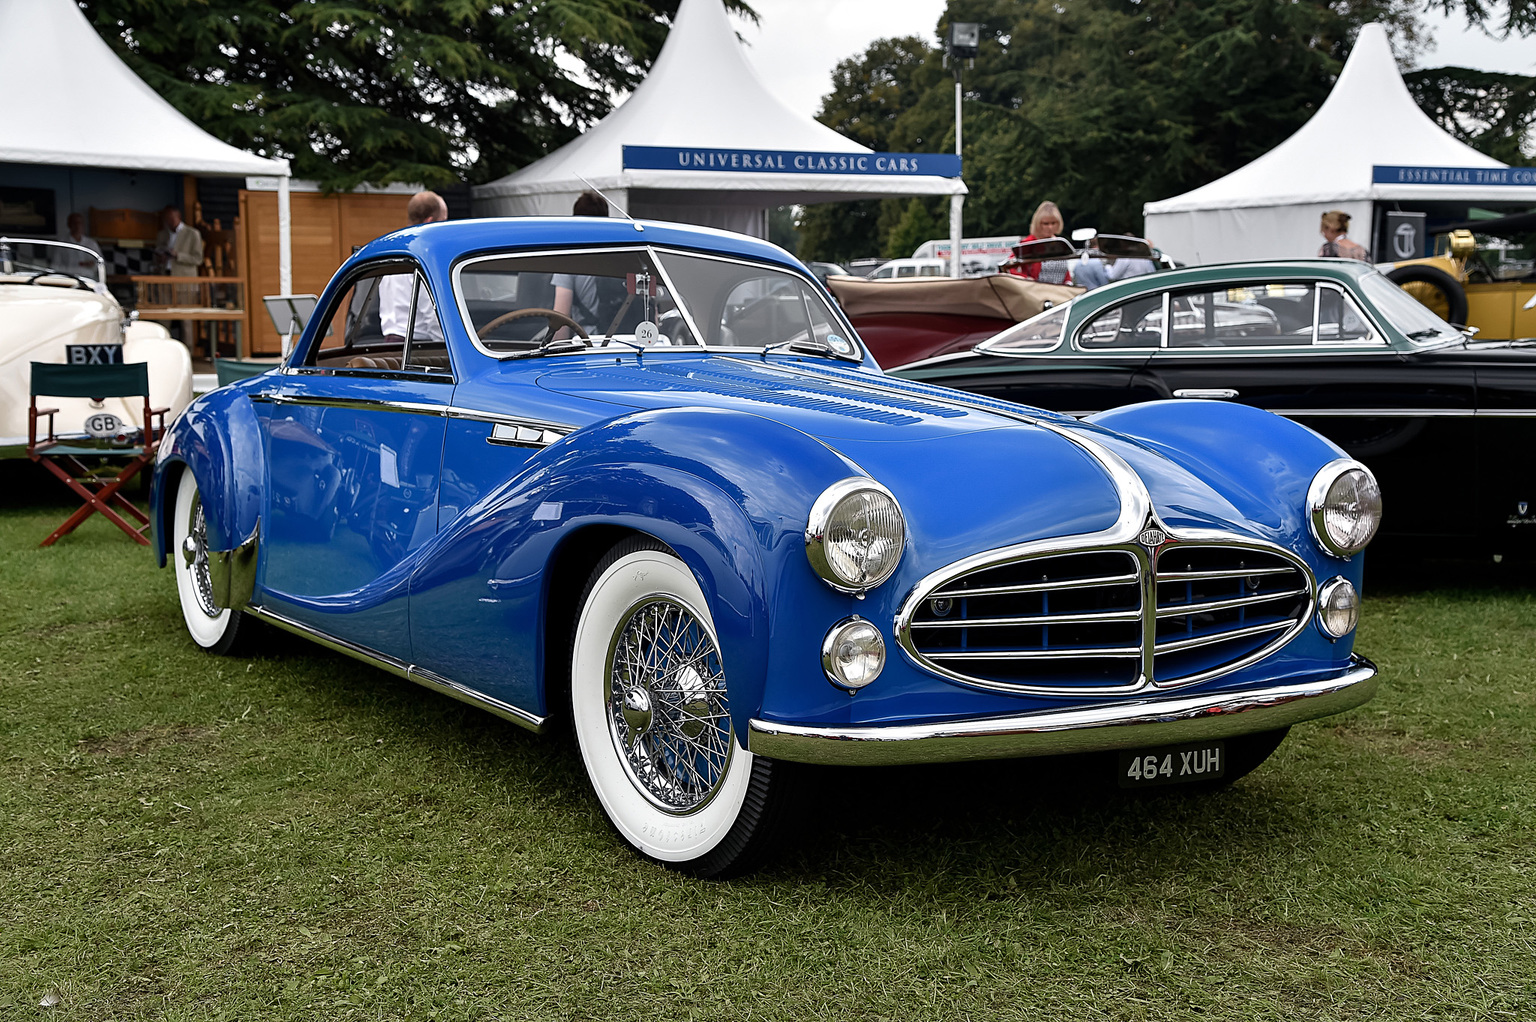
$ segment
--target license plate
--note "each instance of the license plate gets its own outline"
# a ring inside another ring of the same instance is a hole
[[[123,363],[123,344],[66,344],[66,363],[73,365],[99,365]]]
[[[1119,754],[1118,782],[1121,788],[1140,788],[1219,779],[1225,774],[1226,754],[1223,741],[1212,741],[1202,743],[1146,750],[1125,751]]]

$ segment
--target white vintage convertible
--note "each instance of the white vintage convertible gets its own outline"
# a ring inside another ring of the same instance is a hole
[[[0,238],[0,459],[26,456],[31,363],[105,360],[148,363],[152,406],[169,408],[167,422],[179,415],[192,399],[192,367],[187,347],[172,338],[162,325],[129,318],[107,289],[104,263],[99,253],[66,242]],[[120,398],[99,400],[49,397],[46,404],[60,409],[54,420],[57,435],[73,437],[97,436],[107,445],[142,428],[142,401]]]

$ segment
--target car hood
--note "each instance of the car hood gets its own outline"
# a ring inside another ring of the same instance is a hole
[[[635,408],[702,406],[751,410],[818,438],[892,490],[904,509],[918,559],[930,567],[986,549],[1042,538],[1093,533],[1109,528],[1121,514],[1125,498],[1104,462],[1117,458],[1129,465],[1147,488],[1160,517],[1168,524],[1254,532],[1249,519],[1208,483],[1142,444],[1065,416],[891,378],[877,372],[804,363],[772,363],[753,358],[656,359],[648,355],[642,360],[555,368],[540,375],[540,385],[553,392]]]
[[[43,285],[0,285],[0,364],[16,361],[58,361],[63,356],[45,357],[40,351],[52,344],[73,343],[115,343],[120,341],[121,310],[111,298],[90,291],[65,289]]]

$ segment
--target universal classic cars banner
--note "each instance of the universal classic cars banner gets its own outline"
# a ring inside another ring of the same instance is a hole
[[[623,167],[627,170],[676,170],[739,173],[828,174],[882,176],[924,176],[956,178],[961,177],[961,158],[953,154],[868,152],[840,153],[794,150],[762,150],[685,147],[660,147],[625,145],[623,149]]]

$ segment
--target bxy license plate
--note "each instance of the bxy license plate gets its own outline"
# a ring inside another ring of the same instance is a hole
[[[1226,754],[1223,741],[1212,741],[1203,743],[1147,750],[1124,751],[1119,754],[1118,782],[1121,788],[1140,788],[1219,779],[1225,774]]]

